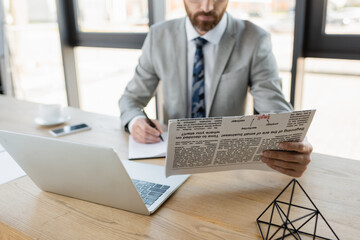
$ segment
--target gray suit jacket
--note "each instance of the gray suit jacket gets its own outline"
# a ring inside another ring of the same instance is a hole
[[[206,116],[230,116],[243,115],[248,87],[254,98],[254,107],[260,113],[291,111],[292,107],[285,99],[281,90],[281,80],[278,75],[278,71],[276,61],[272,53],[270,38],[268,33],[250,22],[236,19],[227,14],[228,22],[226,30],[220,41],[215,67],[211,79],[205,79],[211,82],[210,96],[206,96]],[[124,93],[119,102],[121,114],[121,122],[125,127],[134,116],[142,115],[141,110],[154,95],[160,80],[162,81],[162,88],[164,99],[164,123],[169,119],[185,118],[187,114],[187,41],[185,26],[185,18],[182,18],[157,24],[151,27],[143,46],[141,56],[133,78],[128,84]]]

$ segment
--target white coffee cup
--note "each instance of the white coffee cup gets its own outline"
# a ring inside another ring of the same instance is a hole
[[[63,117],[63,110],[60,104],[42,104],[44,105],[39,105],[38,112],[38,117],[44,121],[49,123],[56,122],[60,121]]]

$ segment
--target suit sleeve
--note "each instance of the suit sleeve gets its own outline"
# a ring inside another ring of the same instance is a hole
[[[143,115],[140,109],[144,108],[155,94],[159,82],[159,78],[156,72],[152,60],[152,31],[151,28],[144,42],[142,49],[142,54],[139,59],[139,62],[135,70],[135,73],[132,79],[127,85],[124,92],[119,101],[119,106],[121,114],[121,122],[124,127],[126,131],[128,131],[127,126],[131,119],[139,115]]]
[[[274,56],[272,50],[270,38],[268,34],[264,34],[259,40],[254,52],[251,64],[250,81],[250,92],[254,98],[254,107],[257,112],[262,113],[274,113],[292,111],[292,107],[289,102],[286,101],[284,96],[282,92],[282,81],[279,76],[278,71],[277,64]]]

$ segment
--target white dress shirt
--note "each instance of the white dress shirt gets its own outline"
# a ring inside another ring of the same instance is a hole
[[[188,80],[188,106],[187,117],[191,118],[192,100],[193,69],[196,49],[196,45],[194,39],[200,36],[208,41],[203,47],[204,64],[205,78],[205,103],[210,93],[211,85],[210,81],[206,81],[213,75],[213,71],[215,64],[215,58],[217,54],[218,49],[218,45],[226,29],[227,23],[227,17],[225,13],[219,23],[212,29],[205,34],[201,36],[194,28],[188,17],[187,16],[186,20],[187,46],[187,64],[188,74],[187,72]]]
[[[205,103],[208,95],[210,94],[211,84],[207,79],[210,79],[210,76],[212,76],[215,63],[215,57],[217,54],[218,49],[218,45],[226,29],[227,23],[227,13],[225,13],[220,21],[216,26],[201,37],[208,41],[203,47],[204,64],[205,76]],[[192,100],[193,67],[195,56],[196,49],[196,45],[194,39],[200,36],[200,35],[195,29],[190,21],[190,20],[187,16],[186,21],[186,27],[185,25],[187,36],[187,59],[188,93],[188,108],[187,117],[191,118]],[[138,118],[146,118],[143,116],[137,116],[130,121],[128,128],[131,133],[132,127],[135,122]]]

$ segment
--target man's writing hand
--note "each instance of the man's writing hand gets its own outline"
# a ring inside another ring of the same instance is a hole
[[[271,168],[281,173],[294,177],[301,177],[307,168],[307,166],[311,160],[311,153],[313,149],[312,145],[305,139],[303,142],[285,142],[280,144],[280,148],[286,151],[276,151],[272,150],[264,151],[263,155],[261,159],[266,164]]]
[[[133,125],[131,130],[131,134],[133,138],[136,142],[143,143],[156,143],[161,141],[162,140],[158,137],[164,132],[162,132],[162,128],[160,123],[156,120],[152,120],[154,124],[155,124],[157,129],[154,128],[149,125],[149,123],[146,118],[138,118]]]

